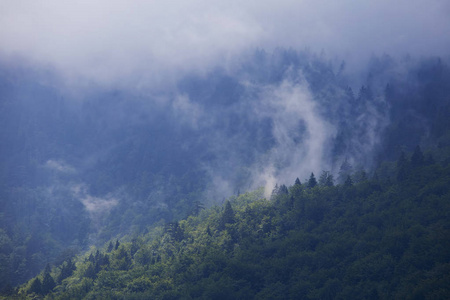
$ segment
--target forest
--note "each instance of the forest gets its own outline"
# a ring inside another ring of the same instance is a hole
[[[445,166],[433,160],[430,152],[425,156],[418,146],[411,155],[402,155],[397,162],[384,165],[395,175],[392,179],[379,175],[381,168],[371,180],[364,174],[348,173],[344,184],[334,185],[333,176],[324,171],[317,180],[313,174],[303,183],[297,178],[292,186],[277,185],[269,199],[265,198],[262,189],[230,197],[224,204],[205,209],[197,207],[187,219],[171,222],[155,227],[145,235],[131,235],[111,241],[100,247],[92,247],[84,254],[78,257],[68,256],[59,265],[47,266],[39,275],[17,290],[17,299],[289,299],[446,299],[449,294],[450,254],[449,225],[450,197],[450,155],[446,159]]]
[[[171,91],[141,92],[131,89],[108,89],[95,85],[81,92],[67,92],[58,85],[58,72],[34,68],[26,63],[12,64],[0,60],[0,298],[11,299],[445,299],[450,296],[450,117],[450,66],[445,59],[437,57],[397,59],[387,55],[372,57],[356,86],[343,61],[338,63],[308,50],[277,49],[272,52],[257,50],[232,69],[215,68],[206,74],[191,73],[182,77]]]

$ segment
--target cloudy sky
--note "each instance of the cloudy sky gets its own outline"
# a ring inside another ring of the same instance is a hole
[[[10,60],[21,59],[54,67],[72,76],[81,76],[103,82],[113,82],[146,73],[147,79],[160,80],[184,71],[201,70],[216,64],[231,63],[236,56],[256,48],[272,49],[276,47],[308,48],[318,52],[324,51],[328,56],[347,59],[351,63],[358,63],[373,54],[390,54],[435,55],[448,56],[450,45],[450,2],[446,0],[381,0],[373,1],[357,0],[328,1],[322,0],[279,0],[275,1],[259,0],[238,1],[176,0],[169,1],[117,0],[77,1],[55,0],[0,0],[0,55]]]

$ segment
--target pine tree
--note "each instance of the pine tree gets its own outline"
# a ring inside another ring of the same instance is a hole
[[[127,270],[131,267],[132,262],[131,258],[126,249],[124,246],[121,246],[115,254],[114,259],[111,263],[116,269],[121,270]]]
[[[112,251],[114,248],[114,246],[111,240],[108,245],[107,250],[108,253]]]
[[[47,263],[45,268],[44,271],[44,275],[46,273],[50,273],[51,272],[51,268],[49,263]]]
[[[220,231],[221,230],[225,229],[225,225],[228,224],[232,224],[235,222],[234,217],[235,214],[230,202],[228,201],[226,201],[225,208],[220,220],[219,227]]]
[[[72,259],[68,259],[67,261],[62,264],[61,271],[58,277],[57,278],[57,282],[60,283],[66,278],[72,275],[73,271],[76,270],[76,266]]]
[[[182,228],[180,227],[178,222],[176,220],[175,222],[167,223],[165,226],[165,233],[166,233],[170,236],[173,241],[177,241],[178,242],[184,239],[184,232]]]
[[[42,293],[45,294],[49,293],[50,292],[55,288],[56,284],[53,278],[50,274],[49,272],[45,272],[43,281],[42,282]]]
[[[281,195],[286,195],[290,192],[288,192],[288,187],[287,189],[286,185],[282,184],[279,189],[279,190],[278,194]]]
[[[279,192],[279,187],[277,183],[272,191],[271,195],[271,199],[272,199],[276,196],[277,196]]]
[[[296,198],[300,197],[301,193],[302,193],[303,187],[301,184],[299,179],[298,178],[295,180],[295,184],[290,188],[291,198],[293,197],[292,202],[292,203],[294,202]]]
[[[327,171],[323,171],[319,179],[319,184],[322,186],[330,187],[334,185],[333,175],[329,172]]]
[[[84,277],[91,278],[91,279],[95,279],[96,275],[95,268],[94,264],[91,261],[90,263],[89,261],[88,266],[84,273]]]
[[[31,293],[42,294],[42,284],[39,278],[37,276],[33,281],[28,291],[28,293]]]
[[[314,173],[311,173],[310,177],[308,181],[308,188],[312,188],[316,186],[317,185],[317,181],[314,175]]]

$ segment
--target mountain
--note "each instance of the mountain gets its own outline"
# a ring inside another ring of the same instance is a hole
[[[20,289],[19,294],[24,299],[151,299],[393,299],[446,299],[449,295],[450,242],[448,238],[450,227],[448,215],[450,201],[450,161],[444,164],[424,160],[419,147],[413,154],[401,157],[396,164],[390,163],[391,170],[398,175],[395,179],[379,176],[375,179],[360,177],[359,182],[348,180],[343,184],[334,186],[332,178],[327,182],[323,180],[311,188],[311,180],[302,183],[298,180],[291,186],[282,185],[274,190],[270,199],[265,198],[263,189],[231,197],[222,205],[203,210],[187,219],[155,227],[145,235],[130,235],[97,248],[93,247],[85,254],[75,259],[69,258],[60,265],[49,268]],[[401,176],[403,167],[409,169],[405,177]]]
[[[355,82],[353,74],[345,69],[345,62],[335,63],[324,56],[307,51],[278,49],[271,52],[259,50],[239,58],[239,64],[229,68],[219,67],[203,72],[186,73],[168,88],[110,88],[92,83],[77,89],[67,87],[56,70],[23,62],[2,62],[0,66],[0,277],[1,290],[22,284],[38,274],[49,264],[54,279],[75,255],[84,253],[92,246],[100,247],[111,240],[141,237],[143,245],[162,242],[161,227],[173,226],[197,220],[198,229],[205,227],[204,219],[188,218],[197,214],[202,207],[215,207],[230,198],[234,210],[244,208],[246,192],[263,187],[255,203],[269,198],[276,184],[283,186],[298,177],[307,179],[311,173],[333,175],[340,187],[329,188],[330,198],[343,197],[349,202],[342,209],[350,214],[355,209],[349,203],[356,200],[341,191],[350,174],[355,183],[365,176],[375,185],[374,175],[396,187],[397,173],[389,163],[419,146],[426,151],[424,159],[432,167],[430,153],[441,178],[422,178],[421,188],[435,184],[447,176],[450,129],[450,70],[447,61],[438,58],[396,59],[388,56],[374,57]],[[336,203],[322,211],[323,198],[308,194],[308,201],[318,200],[319,208],[309,217],[313,223],[330,222],[328,218]],[[357,198],[385,196],[394,187],[385,182],[381,190]],[[415,194],[407,187],[399,191],[400,207],[405,207],[406,196]],[[123,248],[132,265],[135,259],[128,245]],[[271,200],[262,203],[276,212],[278,205]],[[306,231],[305,224],[288,230]],[[76,266],[77,279],[86,275]],[[432,189],[432,194],[445,199],[445,188],[442,195]],[[222,239],[228,239],[221,229],[217,229]],[[89,267],[80,257],[77,264]],[[436,209],[446,205],[439,200]],[[210,223],[210,231],[219,225]],[[214,208],[203,215],[214,214]],[[257,292],[258,288],[251,286],[249,290]],[[274,218],[264,213],[260,217]]]

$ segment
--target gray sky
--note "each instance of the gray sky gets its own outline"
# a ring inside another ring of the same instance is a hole
[[[375,1],[353,0],[328,1],[318,0],[237,1],[179,0],[167,1],[117,0],[78,1],[54,0],[0,0],[0,54],[10,59],[19,57],[55,67],[74,77],[80,76],[106,83],[142,80],[157,82],[167,80],[185,71],[202,70],[216,64],[232,63],[233,57],[257,47],[269,50],[279,46],[300,49],[308,48],[319,53],[323,49],[327,55],[346,59],[355,64],[374,54],[388,53],[398,55],[409,53],[413,55],[435,55],[448,56],[450,47],[450,0],[379,0]]]

